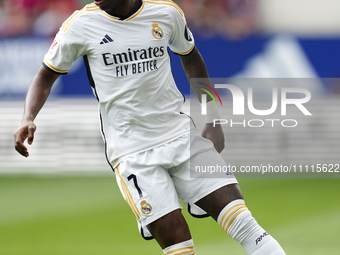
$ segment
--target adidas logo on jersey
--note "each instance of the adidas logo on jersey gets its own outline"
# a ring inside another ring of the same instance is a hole
[[[114,41],[110,36],[106,34],[100,43],[101,44],[112,42]]]

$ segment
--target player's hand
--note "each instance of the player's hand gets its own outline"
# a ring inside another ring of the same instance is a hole
[[[34,138],[34,133],[36,130],[36,125],[31,121],[27,122],[22,123],[18,130],[13,134],[14,140],[14,146],[17,152],[21,154],[23,156],[28,157],[29,155],[27,148],[24,144],[24,140],[25,142],[26,138],[28,143],[30,146],[33,142]]]
[[[216,124],[214,128],[213,123],[206,123],[206,124],[202,132],[202,137],[206,138],[213,142],[215,148],[218,153],[219,153],[224,149],[225,145],[224,134],[221,125],[217,124]]]

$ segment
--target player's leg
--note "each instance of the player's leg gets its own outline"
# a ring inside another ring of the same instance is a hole
[[[136,217],[139,224],[141,234],[146,239],[155,238],[163,250],[165,255],[186,254],[195,254],[195,250],[188,226],[181,212],[182,207],[179,203],[177,194],[171,178],[168,172],[163,166],[172,162],[168,159],[167,144],[147,151],[130,156],[121,160],[120,164],[116,167],[115,171],[118,185],[121,191],[123,196],[130,206]]]
[[[257,255],[281,255],[285,254],[283,250],[276,240],[263,229],[256,221],[248,209],[245,205],[240,188],[239,188],[238,184],[232,184],[220,188],[195,203],[197,205],[205,211],[216,220],[227,233],[235,240],[239,242],[248,254]]]
[[[215,151],[211,142],[192,132],[190,142],[190,147],[191,155],[190,160],[177,167],[171,172],[173,181],[180,199],[188,206],[189,213],[201,217],[205,213],[213,217],[233,239],[239,242],[248,254],[257,255],[280,255],[285,254],[279,244],[264,230],[259,225],[252,216],[244,202],[242,193],[234,176],[229,172],[222,174],[223,178],[215,178],[209,173],[196,173],[196,166],[200,166],[202,170],[214,166],[216,170],[218,165],[222,169],[226,168],[226,164],[221,155]],[[189,168],[192,176],[187,170]]]
[[[179,209],[172,212],[149,224],[148,227],[149,230],[159,244],[163,250],[164,254],[168,255],[183,254],[195,254],[195,250],[193,241],[187,224],[180,210]]]

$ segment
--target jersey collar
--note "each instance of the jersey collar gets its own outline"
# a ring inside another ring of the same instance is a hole
[[[102,10],[103,15],[104,14],[108,17],[115,20],[121,20],[128,21],[134,18],[143,10],[144,6],[144,2],[145,1],[141,0],[139,5],[130,13],[126,16],[122,17],[117,17],[113,16]]]

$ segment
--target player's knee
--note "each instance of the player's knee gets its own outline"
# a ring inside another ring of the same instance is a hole
[[[243,201],[243,196],[240,188],[238,184],[237,183],[233,183],[222,187],[216,190],[208,195],[197,202],[195,204],[201,208],[217,221],[219,215],[222,210],[232,202],[236,200],[242,199]]]
[[[167,255],[177,255],[181,254],[186,255],[186,254],[195,255],[195,249],[194,244],[192,239],[186,241],[172,245],[164,249],[163,250],[164,254]]]
[[[163,249],[190,239],[191,239],[191,236],[189,228],[180,210],[178,209],[165,215],[157,220],[153,222],[148,225],[148,229],[157,241],[162,248]]]

